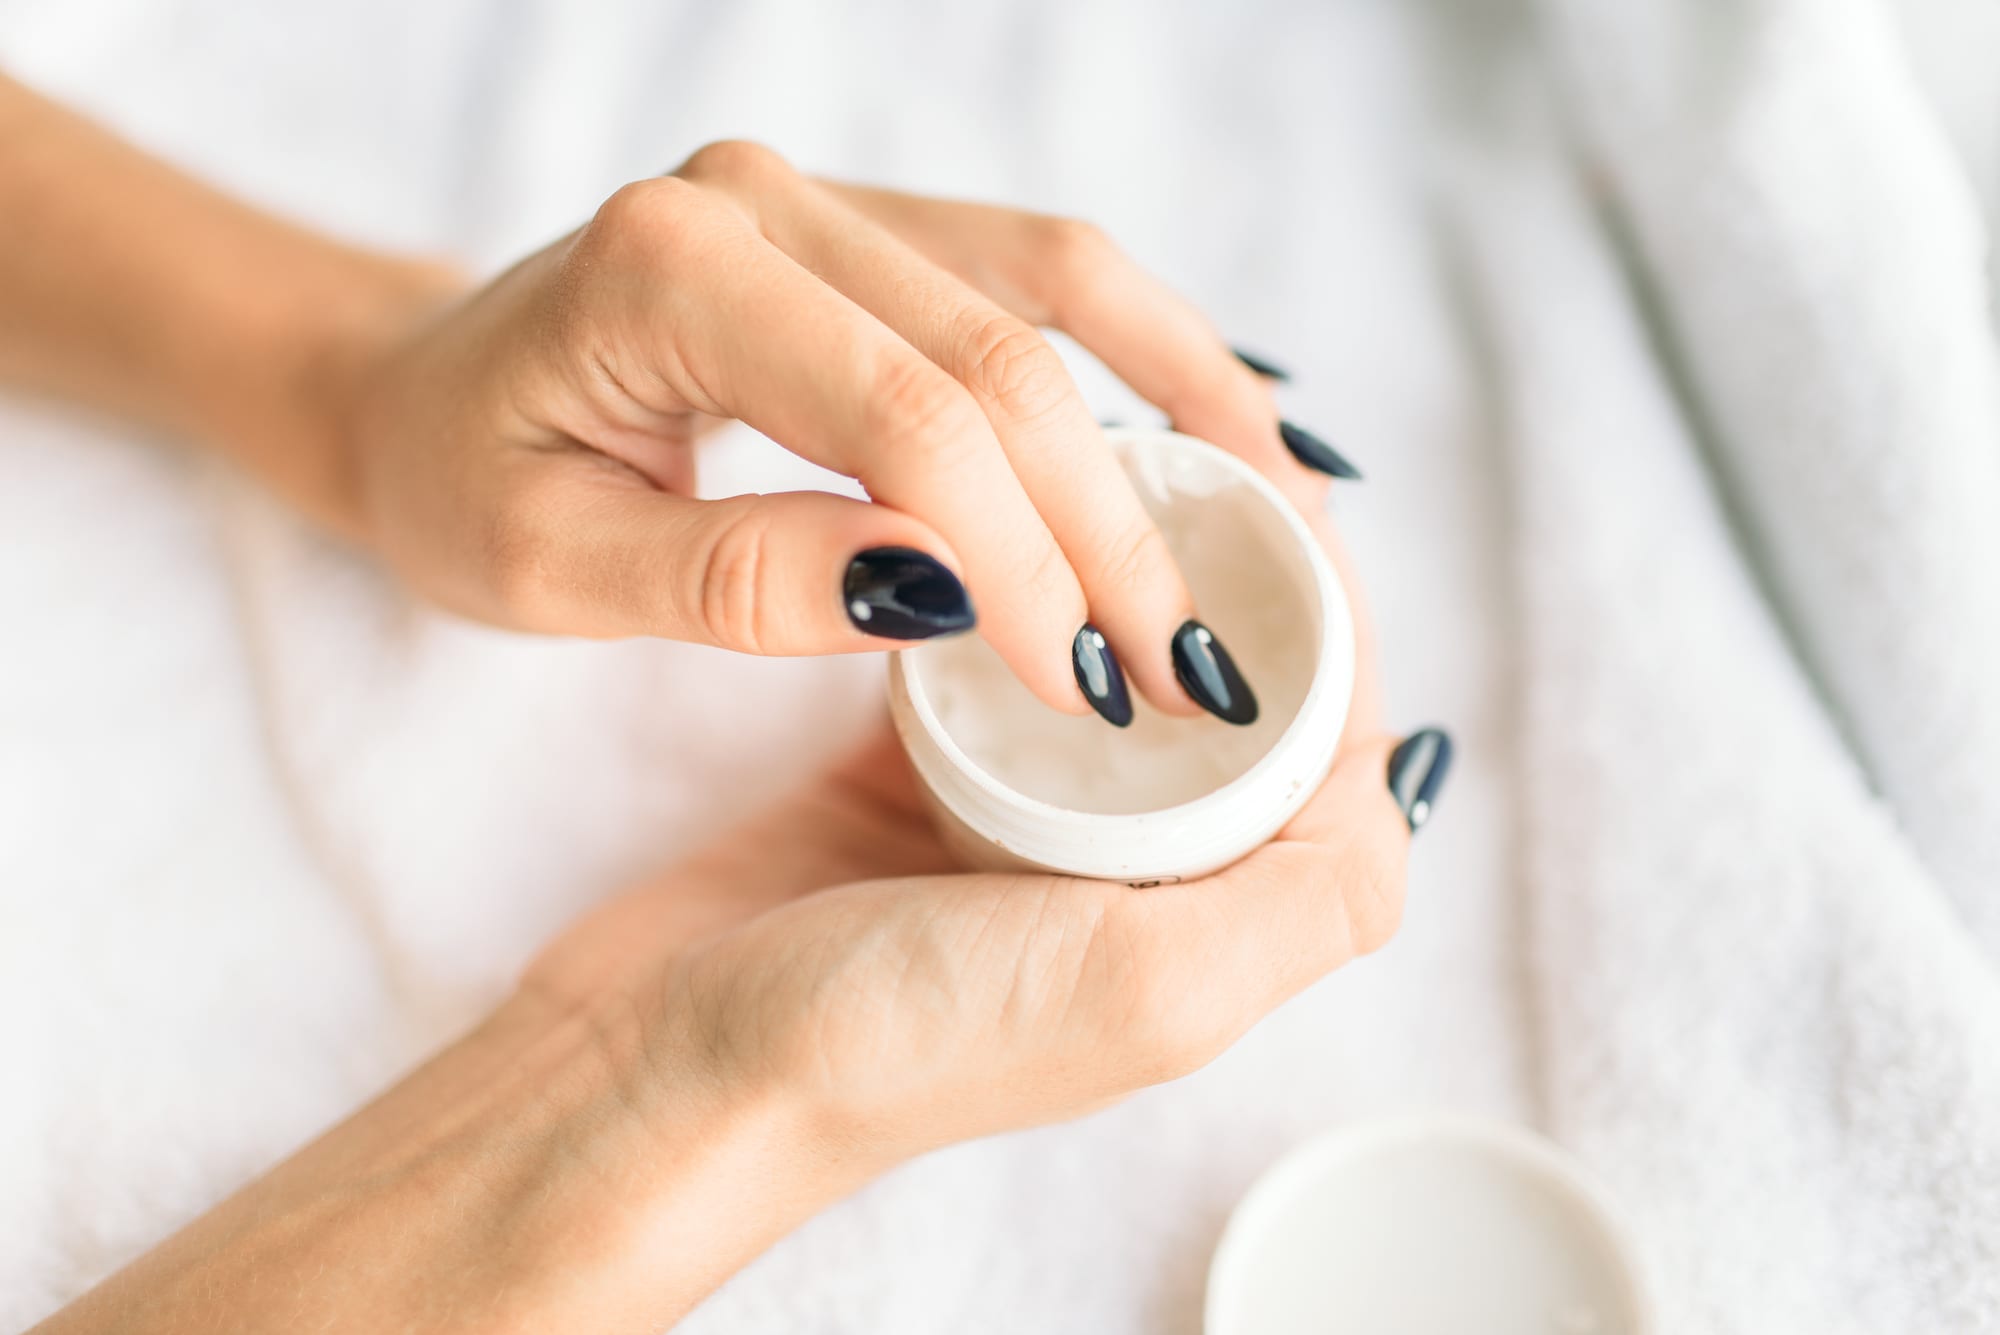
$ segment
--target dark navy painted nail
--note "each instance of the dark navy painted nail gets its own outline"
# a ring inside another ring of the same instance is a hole
[[[1240,362],[1257,374],[1279,383],[1288,383],[1292,378],[1289,372],[1269,361],[1239,347],[1232,347],[1231,351]]]
[[[1310,432],[1287,421],[1280,421],[1279,428],[1283,442],[1293,455],[1305,466],[1334,477],[1349,480],[1360,480],[1363,476],[1359,469],[1331,446]]]
[[[843,586],[845,608],[852,623],[865,633],[897,640],[918,640],[972,629],[976,618],[965,587],[953,573],[934,558],[916,549],[884,546],[859,553],[848,565]]]
[[[1078,632],[1073,643],[1073,667],[1076,680],[1084,696],[1100,716],[1115,726],[1125,728],[1133,720],[1133,708],[1122,668],[1101,632],[1087,622]]]
[[[1171,655],[1176,677],[1189,696],[1206,710],[1230,723],[1247,726],[1258,718],[1258,702],[1226,649],[1208,628],[1197,621],[1189,620],[1178,629],[1171,642]]]
[[[1420,829],[1429,818],[1452,763],[1453,749],[1449,735],[1438,728],[1425,728],[1404,740],[1390,755],[1387,770],[1387,785],[1404,814],[1412,834]]]

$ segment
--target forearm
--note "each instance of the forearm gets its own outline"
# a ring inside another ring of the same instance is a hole
[[[812,1152],[805,1122],[775,1097],[718,1083],[691,1057],[683,1071],[621,1022],[518,1000],[362,1111],[38,1328],[40,1335],[125,1331],[159,1335],[295,1329],[366,1332],[657,1331],[667,1326],[733,1270],[849,1186],[836,1162]]]
[[[0,75],[0,356],[0,379],[25,389],[88,404],[216,448],[262,478],[296,505],[337,528],[352,529],[351,483],[338,437],[345,383],[391,332],[455,289],[455,280],[435,266],[370,254],[283,223],[201,185]]]

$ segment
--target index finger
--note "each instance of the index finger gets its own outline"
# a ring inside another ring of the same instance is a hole
[[[596,365],[617,384],[666,383],[681,400],[707,414],[739,418],[800,456],[863,482],[872,501],[920,522],[943,537],[960,561],[985,633],[1019,678],[1046,703],[1077,714],[1090,708],[1076,690],[1069,645],[1087,610],[1082,588],[970,393],[885,324],[766,240],[729,203],[686,180],[668,176],[629,186],[614,195],[574,243],[575,283],[597,299],[579,304],[596,325],[566,336],[574,346],[606,345]],[[619,331],[608,344],[594,327]]]

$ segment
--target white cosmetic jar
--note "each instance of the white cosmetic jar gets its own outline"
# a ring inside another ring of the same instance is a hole
[[[1064,714],[1037,701],[978,635],[935,641],[891,655],[890,700],[893,720],[946,840],[971,866],[1041,870],[1143,885],[1192,878],[1226,866],[1266,842],[1304,805],[1328,772],[1348,713],[1355,671],[1354,624],[1348,600],[1329,560],[1296,510],[1252,467],[1205,441],[1163,430],[1110,429],[1106,436],[1135,489],[1164,536],[1191,590],[1199,616],[1229,651],[1260,703],[1257,720],[1241,727],[1203,713],[1190,719],[1162,714],[1133,693],[1134,721],[1120,730],[1093,714]]]
[[[1541,1137],[1513,1126],[1461,1118],[1421,1116],[1339,1127],[1293,1150],[1259,1178],[1232,1215],[1211,1262],[1203,1328],[1207,1335],[1314,1335],[1331,1330],[1387,1335],[1472,1331],[1490,1335],[1647,1335],[1659,1325],[1643,1255],[1614,1201],[1577,1160]]]

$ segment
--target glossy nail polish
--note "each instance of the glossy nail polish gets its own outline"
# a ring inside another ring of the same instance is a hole
[[[1241,363],[1259,375],[1279,383],[1288,383],[1292,378],[1289,372],[1267,360],[1238,347],[1232,347],[1231,351]]]
[[[854,625],[867,634],[900,640],[918,640],[965,631],[975,626],[975,617],[967,592],[959,579],[936,559],[916,549],[884,546],[859,553],[848,565],[843,586],[845,610]]]
[[[1451,765],[1453,749],[1449,735],[1437,728],[1426,728],[1405,739],[1391,754],[1387,768],[1387,783],[1413,834],[1428,821]]]
[[[1132,722],[1133,708],[1121,665],[1100,631],[1086,622],[1073,641],[1073,667],[1077,683],[1086,699],[1100,716],[1117,727],[1124,728]]]
[[[1360,480],[1363,476],[1359,469],[1331,446],[1310,432],[1287,421],[1281,421],[1278,426],[1284,444],[1299,462],[1311,469],[1345,480]]]
[[[1176,631],[1171,643],[1171,655],[1176,677],[1191,699],[1211,713],[1233,724],[1248,725],[1258,718],[1258,702],[1225,648],[1209,629],[1196,620],[1188,620]]]

